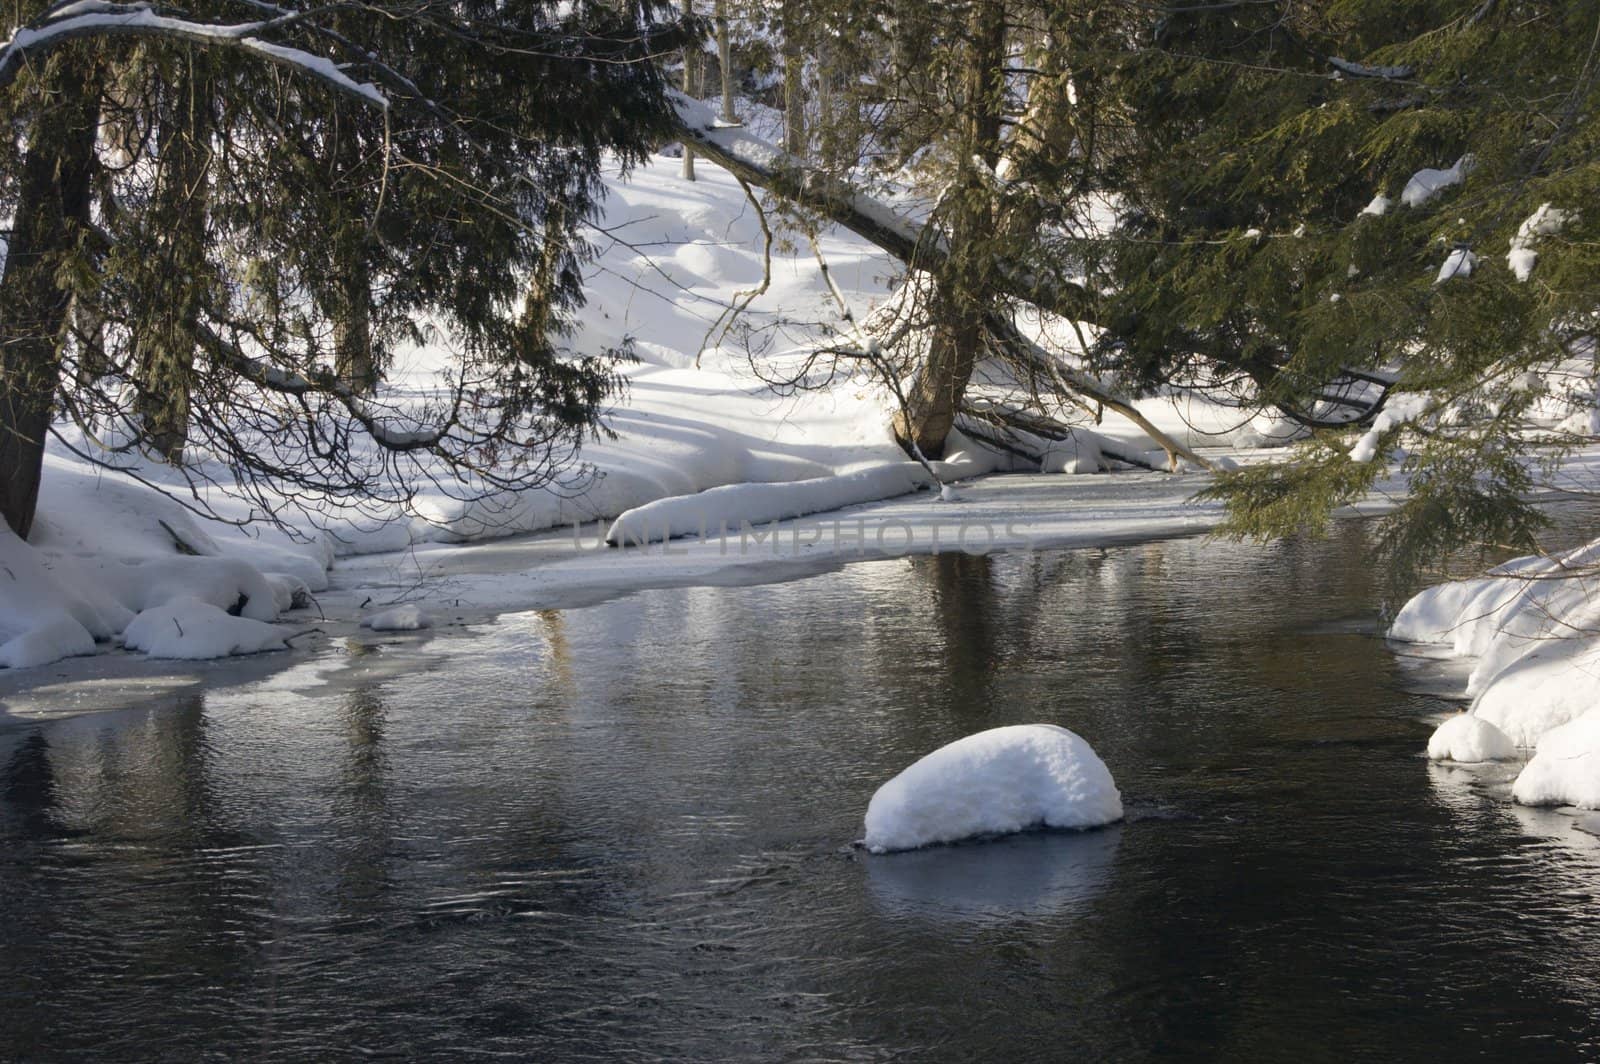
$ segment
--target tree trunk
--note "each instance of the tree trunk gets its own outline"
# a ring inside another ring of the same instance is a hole
[[[561,200],[553,197],[548,204],[544,227],[542,254],[533,266],[519,324],[530,352],[544,349],[554,324],[555,296],[562,261],[567,252],[566,212]]]
[[[150,289],[153,314],[136,342],[141,387],[138,405],[149,446],[165,461],[178,466],[187,442],[197,330],[205,288],[206,214],[209,195],[210,142],[212,101],[210,80],[194,71],[207,57],[191,54],[189,73],[176,85],[173,103],[178,112],[164,127],[159,142],[159,173],[153,215],[166,232],[157,236],[162,252],[155,264]]]
[[[696,44],[692,42],[683,49],[683,91],[690,97],[698,98],[700,94],[696,76],[697,61]],[[681,176],[684,180],[692,182],[696,180],[694,150],[688,142],[684,142],[683,147]],[[685,16],[693,17],[694,12],[694,0],[685,0]]]
[[[785,116],[784,148],[792,155],[803,158],[807,153],[806,123],[803,75],[804,63],[800,33],[804,17],[799,0],[782,0],[780,11],[782,24],[783,96]]]
[[[734,89],[733,64],[728,7],[729,0],[715,0],[714,10],[719,61],[722,102],[721,107],[721,122],[730,125],[737,124],[738,120],[734,107]]]
[[[333,321],[335,368],[337,378],[359,394],[370,394],[376,388],[378,377],[371,336],[372,301],[369,266],[364,248],[364,234],[346,235],[335,246],[339,311]]]
[[[995,253],[988,243],[993,234],[994,206],[989,184],[979,166],[993,167],[1000,158],[1004,98],[1005,8],[1003,0],[974,0],[970,8],[967,47],[963,73],[962,126],[957,148],[957,177],[947,200],[949,255],[934,275],[933,326],[928,358],[907,392],[907,405],[896,420],[895,430],[902,442],[929,458],[940,457],[969,382],[982,341],[984,317],[995,287],[989,262]]]
[[[833,82],[833,52],[825,36],[818,46],[816,87],[818,106],[818,153],[821,166],[829,171],[841,169],[841,141]]]
[[[88,223],[99,107],[100,75],[98,63],[75,48],[52,56],[42,81],[48,103],[32,123],[17,188],[17,208],[0,288],[0,465],[0,508],[9,527],[25,540],[31,530],[38,497],[45,441],[60,373],[60,340],[71,300],[71,291],[58,282],[58,270],[76,248]]]
[[[361,215],[355,189],[358,185],[355,175],[362,162],[357,132],[346,126],[339,131],[335,149],[338,166],[337,180],[342,181],[345,189],[342,196],[348,203],[341,226],[332,234],[333,296],[332,320],[335,373],[339,380],[360,394],[369,394],[375,390],[379,377],[371,335],[373,306],[366,220]]]

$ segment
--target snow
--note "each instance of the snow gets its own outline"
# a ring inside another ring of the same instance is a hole
[[[1530,647],[1482,682],[1472,712],[1497,725],[1517,745],[1528,749],[1537,745],[1546,734],[1600,705],[1600,642],[1592,638],[1556,638],[1533,641]],[[1518,640],[1504,635],[1494,646],[1517,647]]]
[[[287,632],[279,627],[248,618],[232,616],[213,604],[191,596],[179,596],[161,605],[144,610],[124,629],[123,642],[128,649],[142,651],[154,658],[198,660],[284,649]]]
[[[26,61],[27,53],[57,41],[97,35],[146,34],[231,42],[316,78],[347,94],[357,96],[384,110],[389,101],[375,85],[356,82],[331,60],[299,49],[262,40],[251,34],[275,28],[268,22],[218,24],[159,15],[145,3],[124,4],[83,2],[52,11],[43,25],[19,29],[10,40],[0,45],[0,72]]]
[[[1463,763],[1476,763],[1510,759],[1516,757],[1516,747],[1504,733],[1484,718],[1470,714],[1462,713],[1451,717],[1438,727],[1429,740],[1427,754],[1430,760]]]
[[[1567,805],[1585,809],[1600,809],[1600,715],[1589,715],[1551,730],[1540,741],[1536,753],[1514,783],[1512,792],[1514,800],[1525,805]]]
[[[1068,441],[1040,441],[1032,465],[954,433],[934,471],[942,483],[961,479],[960,506],[946,504],[891,437],[893,398],[863,373],[804,377],[810,387],[791,394],[762,379],[803,373],[817,345],[837,343],[843,327],[835,298],[808,246],[774,248],[769,291],[725,330],[730,293],[758,288],[764,275],[761,222],[735,179],[713,164],[685,183],[675,161],[657,157],[623,180],[612,172],[603,213],[587,236],[596,252],[586,271],[587,302],[568,341],[579,352],[630,345],[638,360],[622,367],[628,390],[604,416],[615,437],[594,441],[582,452],[593,476],[469,502],[450,497],[447,477],[421,481],[412,511],[285,513],[293,534],[265,525],[259,499],[233,497],[205,482],[230,478],[226,460],[191,446],[196,484],[162,464],[96,450],[99,443],[64,423],[48,455],[30,557],[50,585],[0,618],[0,645],[27,636],[8,651],[9,661],[31,663],[111,645],[136,614],[189,597],[265,624],[312,599],[353,628],[366,598],[389,602],[404,587],[443,593],[479,613],[664,582],[753,578],[762,566],[840,564],[863,556],[1081,545],[1204,531],[1217,524],[1219,507],[1188,501],[1207,481],[1191,473],[970,480],[998,470],[1096,473],[1127,460],[1167,465],[1142,428],[1114,410],[1062,413],[1079,419]],[[1292,422],[1212,400],[1196,383],[1178,381],[1136,404],[1139,414],[1186,447],[1252,450],[1285,445],[1303,433]],[[895,300],[902,268],[881,250],[842,229],[823,227],[818,242],[830,276],[858,322]],[[397,414],[389,431],[403,433],[455,356],[450,337],[424,321],[416,344],[399,349],[375,406]],[[1050,350],[1064,353],[1063,372],[1087,377],[1073,358],[1081,342],[1071,323],[1049,317],[1017,326]],[[762,536],[661,541],[659,529],[697,533],[701,525],[759,529]],[[746,128],[711,133],[755,157],[768,149]],[[898,227],[917,215],[917,204],[884,199],[873,208]],[[140,481],[216,512],[239,527],[202,520]],[[611,518],[617,542],[645,542],[650,548],[596,552]],[[72,448],[130,465],[126,473],[90,466]],[[984,363],[977,377],[990,380],[997,367]],[[865,505],[851,514],[805,518]]]
[[[1005,834],[1036,827],[1084,829],[1107,825],[1123,818],[1122,800],[1108,769],[1085,740],[1065,728],[1046,724],[1006,726],[967,736],[926,755],[879,788],[870,801],[865,817],[865,846],[874,853],[911,849],[979,836]]]
[[[431,628],[433,623],[431,616],[419,606],[415,604],[402,604],[362,618],[361,627],[376,631],[416,631]]]
[[[1473,167],[1473,157],[1469,154],[1461,157],[1454,165],[1447,169],[1425,168],[1416,172],[1408,181],[1400,197],[1403,205],[1414,208],[1423,206],[1444,190],[1461,183]]]
[[[1538,259],[1538,254],[1533,245],[1539,237],[1556,234],[1575,217],[1576,212],[1554,208],[1551,203],[1545,202],[1522,222],[1511,242],[1507,257],[1508,266],[1519,282],[1528,282]]]
[[[1596,809],[1600,790],[1600,635],[1600,597],[1595,596],[1591,568],[1600,558],[1599,539],[1554,557],[1528,556],[1505,563],[1483,578],[1451,582],[1424,590],[1406,604],[1390,629],[1390,638],[1444,645],[1456,656],[1477,659],[1466,690],[1474,696],[1468,715],[1450,720],[1436,732],[1428,747],[1430,759],[1482,760],[1506,757],[1506,747],[1538,750],[1516,781],[1513,798],[1526,804],[1580,804]]]
[[[66,657],[93,654],[96,641],[107,639],[132,617],[131,611],[60,573],[60,567],[0,523],[0,664],[13,668],[30,667]]]
[[[1456,248],[1449,253],[1439,270],[1434,283],[1440,284],[1457,277],[1470,277],[1479,260],[1477,256],[1470,249]]]
[[[911,493],[929,484],[929,478],[916,462],[898,462],[833,476],[775,484],[731,484],[692,495],[664,498],[629,510],[618,516],[607,533],[606,542],[613,546],[641,545],[693,534],[703,536],[712,531],[724,532]]]
[[[1366,215],[1380,217],[1386,214],[1392,205],[1392,199],[1380,193],[1373,198],[1360,213]],[[1352,265],[1351,270],[1356,269]]]
[[[1365,463],[1373,461],[1377,456],[1377,449],[1382,435],[1399,425],[1423,416],[1428,411],[1429,401],[1426,396],[1414,394],[1392,394],[1384,410],[1380,412],[1371,425],[1351,447],[1349,457],[1351,461]]]

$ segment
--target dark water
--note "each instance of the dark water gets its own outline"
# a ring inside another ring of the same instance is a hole
[[[1594,1060],[1600,1057],[1600,843],[1572,816],[1513,808],[1491,778],[1429,767],[1419,756],[1440,701],[1424,694],[1371,629],[1379,595],[1361,528],[1347,525],[1331,543],[1246,547],[1188,541],[1028,556],[919,558],[869,564],[781,586],[662,590],[588,609],[512,616],[474,636],[380,649],[320,688],[311,671],[168,705],[0,729],[0,1051],[14,1058],[193,1059],[870,1060]],[[923,752],[982,728],[1034,720],[1062,723],[1089,738],[1114,771],[1131,811],[1125,826],[1087,835],[1038,834],[880,859],[850,849],[872,790]],[[410,672],[368,668],[413,657]]]

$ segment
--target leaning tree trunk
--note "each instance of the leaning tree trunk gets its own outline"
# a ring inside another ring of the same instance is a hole
[[[980,167],[993,168],[1000,156],[1005,83],[1005,6],[1003,0],[974,0],[970,11],[963,83],[963,113],[957,153],[957,179],[944,204],[950,253],[935,272],[929,356],[908,390],[905,408],[895,422],[896,434],[907,446],[930,458],[942,456],[945,438],[953,427],[982,344],[984,317],[995,288],[989,264],[993,256],[994,197]]]
[[[10,528],[25,539],[31,530],[38,497],[46,435],[61,368],[60,345],[72,291],[59,280],[64,261],[76,251],[89,223],[95,141],[99,114],[100,71],[97,61],[75,50],[64,50],[49,60],[40,83],[47,104],[32,122],[17,187],[17,204],[4,272],[0,277],[0,510]]]
[[[150,448],[169,464],[180,465],[188,436],[197,334],[206,285],[206,214],[209,195],[209,180],[212,91],[210,80],[194,71],[207,57],[190,55],[190,72],[177,84],[173,102],[179,113],[162,129],[154,218],[166,231],[156,236],[162,253],[152,265],[150,315],[136,345],[141,387],[138,406]]]

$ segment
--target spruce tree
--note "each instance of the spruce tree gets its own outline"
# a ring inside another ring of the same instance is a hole
[[[20,225],[0,288],[7,369],[0,386],[0,466],[7,523],[24,535],[32,519],[44,438],[53,419],[64,416],[110,447],[85,454],[118,465],[117,448],[195,453],[220,462],[267,506],[283,496],[405,503],[422,476],[465,496],[525,486],[550,478],[590,432],[616,382],[612,354],[562,350],[563,323],[580,300],[581,226],[597,205],[605,159],[633,163],[668,131],[671,114],[656,56],[702,31],[654,5],[525,3],[356,4],[236,29],[235,8],[163,11],[163,20],[104,21],[104,4],[37,13],[24,52],[0,57],[7,114],[26,135],[0,166],[0,195]],[[449,380],[422,406],[366,397],[395,342],[420,336],[423,321],[442,331],[460,358]],[[127,128],[155,133],[115,138],[128,159],[95,150],[95,126],[101,110],[125,112]],[[126,91],[106,92],[104,70],[138,69]]]

